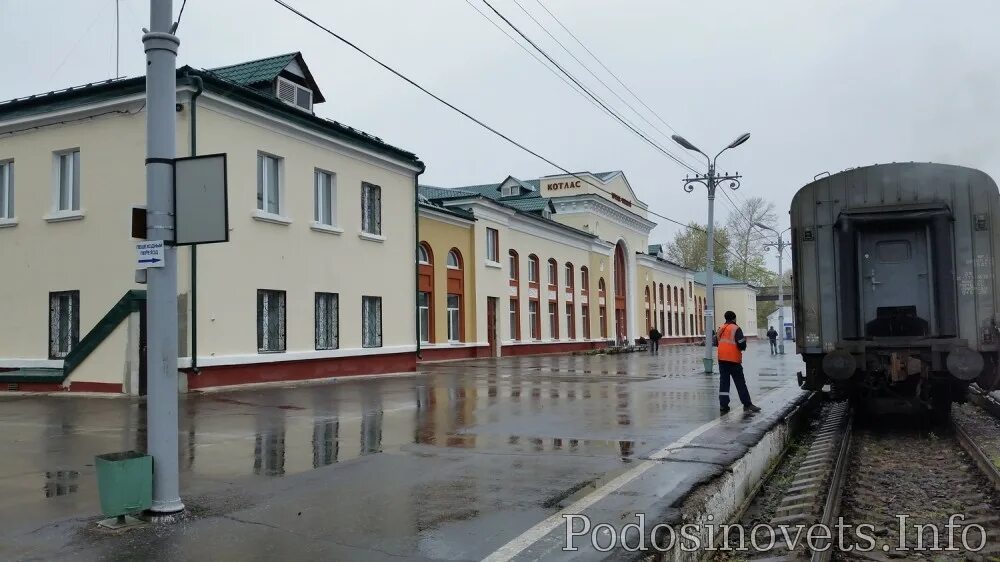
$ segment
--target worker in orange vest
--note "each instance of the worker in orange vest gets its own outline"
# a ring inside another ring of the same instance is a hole
[[[718,360],[720,375],[720,412],[724,414],[730,411],[729,403],[730,377],[734,381],[742,404],[746,412],[761,412],[760,408],[752,403],[746,383],[742,365],[742,352],[746,350],[746,339],[741,329],[736,323],[736,314],[732,311],[726,311],[724,317],[726,322],[717,330],[714,343],[718,348]]]

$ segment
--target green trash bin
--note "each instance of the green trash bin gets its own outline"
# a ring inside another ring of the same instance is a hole
[[[119,517],[148,509],[152,504],[152,477],[153,463],[150,455],[133,451],[97,455],[95,459],[101,508],[103,514],[108,517]]]

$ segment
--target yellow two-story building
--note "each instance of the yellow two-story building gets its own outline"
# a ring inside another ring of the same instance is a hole
[[[425,167],[415,155],[353,128],[314,114],[313,108],[326,100],[300,53],[293,53],[211,70],[177,69],[177,156],[224,153],[228,156],[229,242],[179,250],[179,363],[187,388],[414,370],[417,338],[415,316],[416,179]],[[139,77],[96,83],[4,102],[0,108],[0,306],[0,377],[13,389],[63,389],[142,393],[144,388],[142,286],[135,282],[135,239],[130,237],[131,209],[145,202],[145,78]]]

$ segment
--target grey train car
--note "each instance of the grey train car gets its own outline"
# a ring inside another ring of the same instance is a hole
[[[867,409],[877,411],[928,408],[939,417],[946,417],[953,401],[963,401],[971,381],[992,389],[996,381],[998,361],[998,278],[994,252],[1000,251],[1000,195],[996,184],[985,172],[965,167],[928,163],[895,163],[855,168],[815,180],[798,191],[792,200],[791,215],[797,351],[807,365],[799,380],[803,388],[818,390],[829,383],[835,391],[849,394]]]

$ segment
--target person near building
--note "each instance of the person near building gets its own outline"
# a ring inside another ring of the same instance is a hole
[[[747,344],[742,330],[736,323],[736,314],[732,311],[726,311],[724,315],[725,323],[719,327],[713,340],[718,349],[718,361],[720,376],[720,412],[724,414],[730,411],[730,379],[735,385],[741,402],[746,412],[761,412],[760,408],[753,404],[747,387],[742,366],[742,353],[746,350]]]
[[[777,355],[778,353],[777,341],[778,333],[771,325],[767,333],[770,344],[770,350],[772,355]]]
[[[650,342],[650,350],[653,355],[658,353],[659,342],[663,335],[658,331],[655,326],[650,329],[649,334]]]

